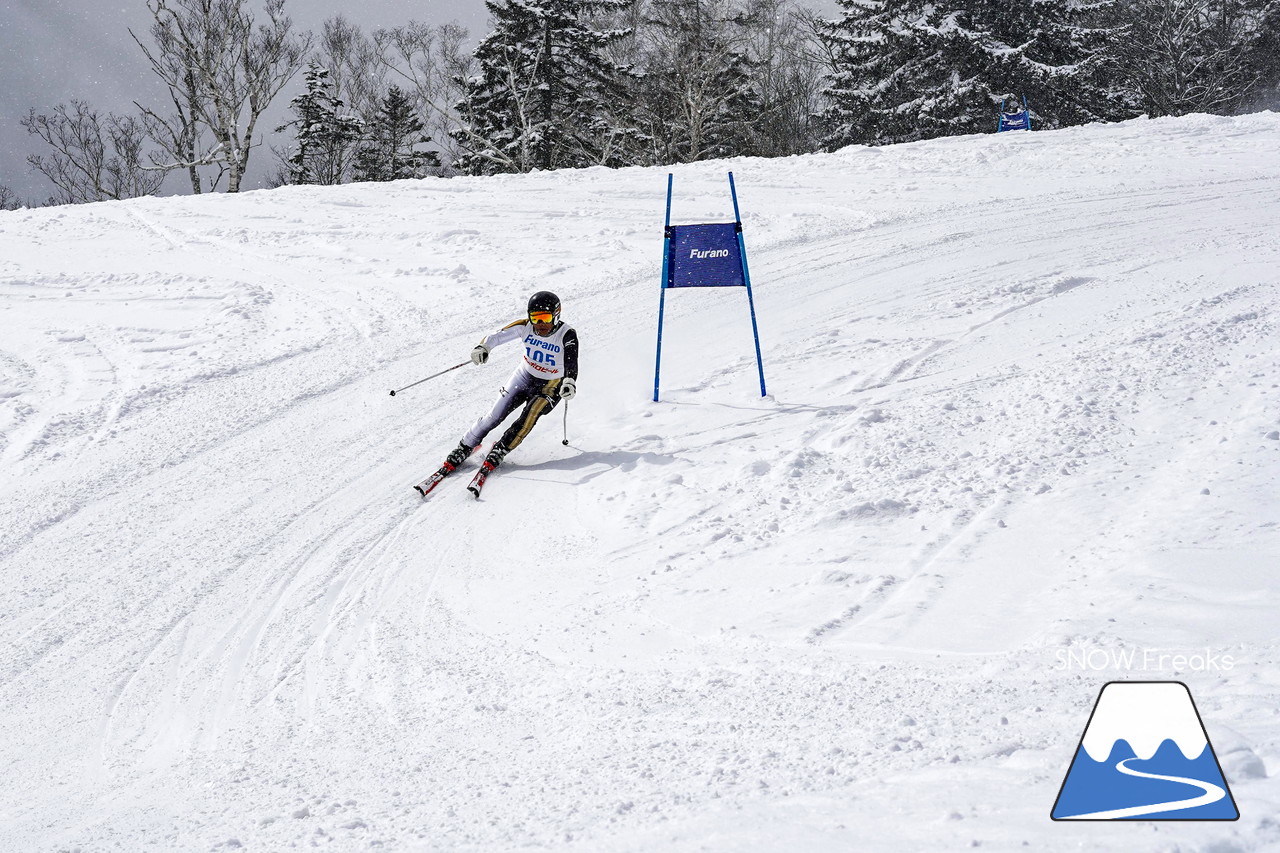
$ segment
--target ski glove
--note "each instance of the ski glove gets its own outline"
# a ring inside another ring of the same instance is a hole
[[[489,349],[483,344],[479,344],[471,351],[470,359],[474,364],[479,365],[486,363],[489,355]]]
[[[568,400],[572,398],[576,395],[576,381],[572,378],[565,378],[562,382],[559,391],[559,399]]]

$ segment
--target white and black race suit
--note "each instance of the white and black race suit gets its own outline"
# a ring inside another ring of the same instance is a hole
[[[480,444],[488,434],[520,406],[526,407],[518,418],[505,432],[499,442],[509,451],[520,444],[540,417],[553,409],[559,401],[558,389],[562,380],[566,378],[578,379],[578,339],[576,331],[565,323],[559,323],[547,337],[538,336],[529,322],[522,318],[485,337],[481,343],[488,349],[517,340],[525,347],[522,360],[501,392],[492,410],[478,420],[462,439],[471,447]]]

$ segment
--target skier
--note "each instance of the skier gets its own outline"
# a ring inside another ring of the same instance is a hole
[[[523,441],[538,420],[563,400],[571,399],[576,393],[579,342],[575,329],[560,320],[561,302],[555,294],[548,291],[538,291],[528,301],[526,318],[514,321],[486,337],[472,349],[471,360],[478,365],[486,364],[492,348],[511,341],[522,341],[525,353],[490,413],[479,418],[446,459],[441,470],[446,475],[454,470],[471,455],[489,433],[523,404],[523,411],[490,449],[471,488],[477,496],[485,478]]]

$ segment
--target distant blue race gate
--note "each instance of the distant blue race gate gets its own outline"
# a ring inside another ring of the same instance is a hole
[[[747,293],[762,397],[767,395],[756,318],[734,179],[731,171],[728,176],[736,221],[729,223],[670,225],[673,181],[673,175],[669,173],[668,178],[660,304],[659,308],[653,401],[658,402],[663,326],[667,289],[701,287],[745,287]]]
[[[1022,95],[1022,109],[1018,111],[1016,101],[1010,105],[1011,109],[1006,110],[1006,99],[1002,99],[997,132],[1020,130],[1031,131],[1031,120],[1025,95]]]

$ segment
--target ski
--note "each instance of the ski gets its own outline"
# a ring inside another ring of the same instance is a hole
[[[424,498],[446,477],[456,469],[455,467],[446,463],[437,471],[421,483],[414,486],[414,489]]]
[[[415,490],[425,499],[432,490],[446,477],[457,469],[476,448],[461,445],[451,453],[438,470],[424,481],[414,486]]]
[[[481,467],[468,486],[468,489],[476,499],[479,499],[480,495],[488,476],[496,468],[487,459],[481,466]]]

